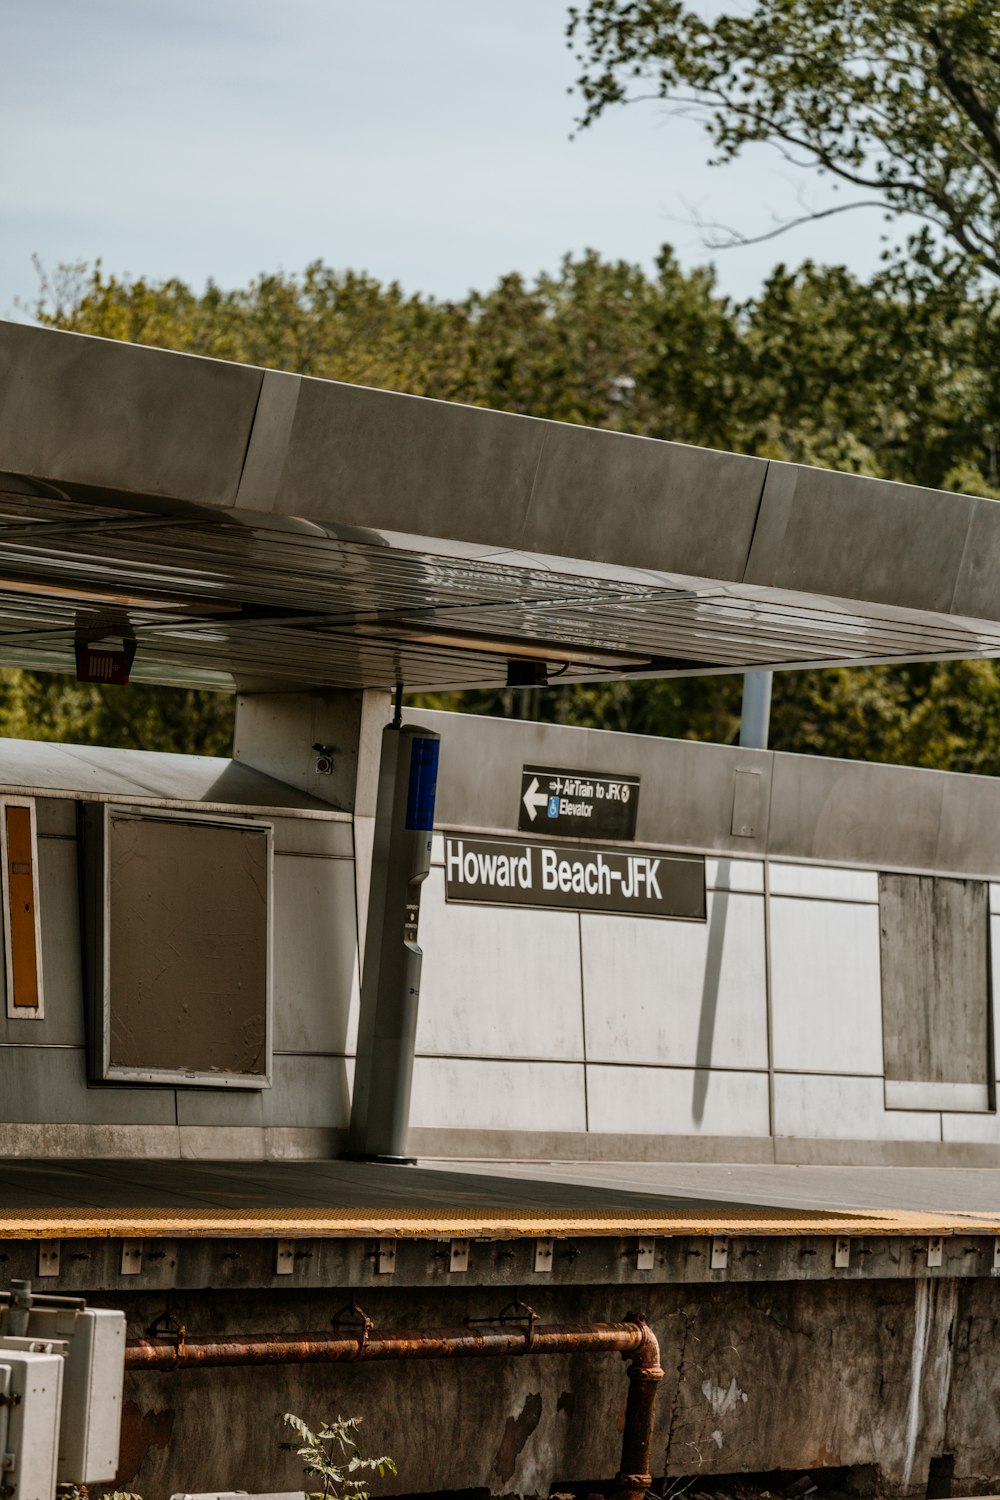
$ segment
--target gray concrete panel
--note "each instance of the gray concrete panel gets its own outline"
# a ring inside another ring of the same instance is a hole
[[[662,1134],[756,1136],[769,1135],[767,1073],[714,1070],[709,1073],[693,1069],[604,1066],[587,1065],[588,1110],[592,1133],[612,1132],[617,1134],[657,1132]]]
[[[995,874],[1000,861],[996,831],[1000,821],[1000,781],[996,777],[955,775],[946,773],[927,773],[936,777],[940,784],[940,812],[934,866],[939,871],[975,876]]]
[[[340,1057],[274,1054],[272,1088],[254,1093],[245,1090],[215,1091],[179,1089],[177,1095],[177,1123],[183,1127],[203,1127],[208,1138],[217,1128],[310,1127],[347,1128],[350,1107],[345,1060]],[[207,1140],[203,1154],[224,1155]]]
[[[877,905],[785,897],[770,898],[770,971],[774,1066],[779,1069],[873,1075],[881,1081],[883,1065],[879,943],[879,909]]]
[[[339,1056],[313,1056],[277,1054],[274,1059],[273,1087],[262,1094],[263,1122],[266,1127],[322,1127],[347,1129],[350,1115],[349,1072],[346,1059]]]
[[[88,1087],[83,1049],[45,1046],[0,1046],[0,1095],[5,1119],[12,1122],[37,1123],[172,1125],[176,1122],[173,1088]]]
[[[210,1091],[183,1087],[177,1090],[176,1112],[177,1124],[184,1127],[201,1127],[208,1133],[223,1132],[234,1127],[261,1129],[263,1122],[262,1100],[266,1090],[219,1089]]]
[[[222,757],[173,754],[0,738],[0,789],[55,790],[108,800],[136,798],[266,809],[273,808],[328,813],[326,804],[253,768]]]
[[[768,1068],[764,902],[760,896],[715,890],[709,893],[707,922],[664,921],[586,914],[580,918],[587,1048],[589,1061],[655,1063],[675,1066]]]
[[[275,854],[303,858],[307,860],[324,858],[353,860],[353,832],[350,818],[287,818],[275,817],[273,821]]]
[[[548,424],[508,414],[332,382],[301,380],[283,462],[272,448],[284,446],[288,412],[274,412],[270,394],[266,418],[268,430],[254,447],[254,482],[245,495],[251,508],[350,527],[411,532],[507,547],[519,540]],[[280,474],[274,494],[266,491]]]
[[[938,846],[938,827],[946,774],[915,769],[778,754],[773,757],[773,786],[768,847],[769,854],[841,864],[854,864],[876,868],[935,869]]]
[[[58,837],[76,839],[76,809],[74,801],[64,798],[49,798],[39,797],[35,801],[36,824],[38,837]]]
[[[774,462],[769,465],[759,519],[744,579],[745,583],[920,610],[950,612],[972,517],[978,502],[974,498],[859,476]],[[985,617],[997,618],[995,594]]]
[[[443,871],[434,869],[425,883],[421,899],[420,942],[424,950],[417,1052],[458,1055],[547,1058],[563,1061],[583,1061],[579,915],[575,913],[516,909],[512,907],[447,905],[444,899]]]
[[[509,832],[517,831],[522,764],[563,765],[577,770],[641,775],[635,843],[720,851],[748,857],[765,851],[772,756],[767,752],[553,725],[420,711],[404,718],[426,724],[442,734],[441,767],[436,816],[438,826]],[[757,771],[762,777],[762,818],[753,837],[732,834],[734,774],[737,769]]]
[[[0,323],[0,452],[5,470],[57,483],[61,481],[221,506],[233,505],[262,378],[255,368],[10,323]]]
[[[864,1141],[941,1142],[941,1115],[937,1112],[886,1110],[882,1078],[863,1078],[829,1075],[777,1072],[774,1077],[774,1130],[776,1138]]]
[[[952,611],[959,616],[995,617],[1000,590],[1000,505],[993,499],[977,498],[973,505],[967,543],[960,566],[952,603]]]
[[[273,370],[265,370],[245,461],[240,479],[236,503],[241,510],[270,509],[281,489],[281,480],[300,392],[303,382],[299,375]]]
[[[545,438],[520,547],[525,550],[577,557],[583,537],[592,556],[620,565],[650,567],[678,574],[740,581],[749,552],[767,465],[765,460],[555,423],[546,425]]]
[[[417,1128],[495,1130],[584,1131],[587,1123],[584,1070],[581,1064],[540,1062],[417,1057],[414,1065],[411,1125]]]
[[[878,874],[873,871],[807,864],[785,864],[771,859],[768,866],[768,888],[771,896],[795,896],[804,898],[877,904],[879,899]]]
[[[345,1052],[352,998],[358,982],[358,955],[354,871],[351,861],[276,855],[274,863],[274,963],[272,1023],[275,1049],[282,1051],[311,1052]]]

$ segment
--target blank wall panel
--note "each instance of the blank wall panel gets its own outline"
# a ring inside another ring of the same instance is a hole
[[[415,1062],[410,1123],[413,1127],[518,1131],[583,1131],[586,1127],[583,1065],[516,1061],[418,1057]]]
[[[941,1137],[941,1117],[938,1113],[887,1111],[884,1106],[882,1079],[868,1078],[778,1074],[774,1078],[775,1136],[818,1139],[938,1141]]]
[[[122,1087],[103,1089],[88,1088],[85,1050],[81,1048],[21,1045],[0,1047],[0,1098],[3,1102],[3,1123],[117,1125],[175,1125],[175,1092],[172,1088]]]
[[[658,921],[586,914],[580,919],[588,1060],[696,1066],[767,1067],[766,975],[763,897],[733,892],[708,891],[706,923]]]
[[[766,1073],[734,1072],[719,1069],[707,1070],[589,1065],[587,1070],[590,1131],[594,1132],[726,1136],[767,1136],[769,1132],[768,1081]]]
[[[276,1051],[311,1053],[343,1053],[347,1046],[349,1021],[358,972],[355,879],[353,861],[276,854],[274,865],[274,1043]]]
[[[583,1050],[580,979],[579,917],[574,913],[445,903],[443,870],[433,869],[425,883],[420,916],[420,944],[424,951],[417,1052],[582,1060]]]
[[[772,898],[770,905],[773,1046],[775,1068],[815,1072],[882,1075],[882,1049],[878,906],[812,899]]]
[[[133,809],[88,807],[85,812],[87,859],[86,885],[92,1009],[92,1067],[98,1078],[259,1087],[268,1085],[270,1068],[271,832],[269,824],[153,814]]]

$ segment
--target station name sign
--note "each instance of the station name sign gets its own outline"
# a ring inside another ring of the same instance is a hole
[[[631,840],[635,835],[640,779],[634,775],[612,775],[529,765],[523,767],[518,826],[520,831],[552,836]]]
[[[548,908],[704,920],[706,914],[704,857],[590,847],[553,847],[542,843],[445,836],[445,883],[448,902]]]

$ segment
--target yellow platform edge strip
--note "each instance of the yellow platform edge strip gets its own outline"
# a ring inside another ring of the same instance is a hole
[[[442,1210],[257,1208],[151,1209],[51,1208],[0,1210],[0,1240],[83,1238],[429,1238],[508,1239],[547,1236],[561,1237],[815,1236],[1000,1234],[1000,1213],[863,1210],[818,1211],[767,1209],[732,1210],[722,1207],[698,1211],[606,1211]]]

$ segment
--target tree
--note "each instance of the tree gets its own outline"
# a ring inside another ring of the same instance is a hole
[[[703,118],[716,149],[716,161],[729,161],[754,141],[771,144],[796,164],[808,163],[852,188],[849,208],[878,205],[891,215],[914,215],[924,226],[911,243],[913,259],[946,275],[953,262],[941,240],[967,265],[1000,278],[1000,16],[992,0],[758,0],[746,13],[726,12],[709,21],[679,0],[588,0],[571,7],[568,34],[582,67],[583,125],[589,125],[611,106],[650,98]],[[843,211],[830,207],[805,219]]]

